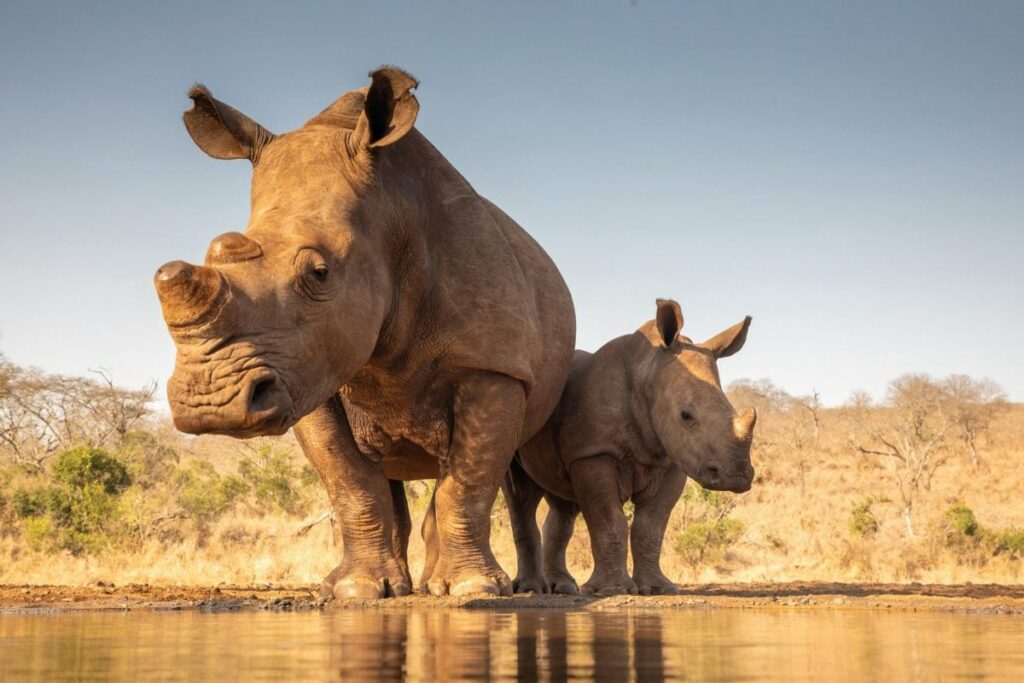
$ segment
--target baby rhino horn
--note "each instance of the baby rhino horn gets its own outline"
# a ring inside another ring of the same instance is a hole
[[[737,438],[742,441],[747,441],[751,439],[756,421],[756,411],[753,407],[734,417],[733,422],[734,432]]]

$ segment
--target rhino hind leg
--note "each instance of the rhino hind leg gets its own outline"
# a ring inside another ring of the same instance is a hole
[[[439,552],[439,544],[434,496],[432,496],[424,516],[421,528],[421,533],[425,549],[425,555],[424,564],[417,590],[422,593],[429,593],[429,583],[437,563]]]
[[[411,517],[405,490],[404,482],[396,480],[388,480],[391,495],[394,523],[392,527],[392,545],[394,554],[410,585],[411,579],[408,562],[408,549],[412,526]]]
[[[566,560],[567,547],[572,537],[576,519],[579,512],[579,506],[575,503],[550,494],[545,497],[549,510],[544,522],[543,539],[543,573],[546,586],[550,592],[558,594],[578,594],[578,584],[567,569]]]
[[[436,595],[462,595],[484,593],[495,595],[512,595],[512,581],[498,564],[490,547],[491,509],[520,438],[526,405],[525,390],[521,382],[507,376],[481,372],[467,377],[458,387],[454,400],[454,417],[451,444],[435,492],[439,552],[436,566],[428,583],[429,590]]]
[[[509,512],[517,559],[517,574],[513,581],[513,589],[515,593],[548,593],[541,565],[542,551],[541,535],[536,522],[536,511],[544,492],[527,474],[519,461],[518,457],[514,457],[506,474],[502,489]]]
[[[325,485],[334,513],[343,550],[342,561],[325,579],[321,586],[321,594],[325,597],[370,599],[410,594],[411,587],[408,570],[401,560],[401,540],[403,533],[402,522],[395,519],[396,500],[392,494],[392,488],[379,465],[366,458],[357,448],[341,400],[335,396],[300,420],[295,429],[296,436],[304,452]]]

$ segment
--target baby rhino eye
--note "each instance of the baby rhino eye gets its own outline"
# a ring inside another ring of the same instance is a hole
[[[686,423],[691,423],[695,421],[695,418],[693,414],[686,410],[682,410],[680,414],[682,420]]]

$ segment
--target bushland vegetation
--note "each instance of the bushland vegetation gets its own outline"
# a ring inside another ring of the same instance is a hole
[[[1024,437],[1024,406],[1008,404],[996,384],[963,376],[940,379],[907,374],[892,381],[883,402],[875,403],[861,393],[840,407],[824,407],[817,395],[791,396],[768,380],[734,382],[728,389],[736,408],[757,407],[759,418],[753,456],[758,473],[753,490],[741,495],[706,491],[690,483],[673,514],[663,552],[663,569],[676,581],[751,580],[1019,581],[1024,571]],[[102,371],[90,377],[64,377],[18,366],[0,355],[0,581],[7,583],[315,583],[333,567],[339,555],[326,496],[291,436],[238,441],[222,437],[187,437],[174,431],[166,417],[152,411],[153,386],[125,390]],[[493,546],[504,567],[514,574],[514,551],[507,513],[500,496],[492,513]],[[582,582],[591,570],[587,529],[581,520],[568,552],[570,567]],[[406,484],[416,529],[433,491],[433,481]],[[415,533],[410,548],[414,572],[422,564],[423,544]]]

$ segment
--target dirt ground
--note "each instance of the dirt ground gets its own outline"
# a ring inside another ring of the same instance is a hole
[[[962,585],[805,583],[681,585],[679,596],[620,596],[601,598],[579,596],[521,595],[509,598],[478,597],[440,598],[419,595],[371,601],[326,601],[320,598],[316,586],[217,586],[213,587],[138,585],[117,586],[103,582],[90,586],[0,585],[0,614],[42,614],[89,610],[255,610],[294,611],[344,608],[353,609],[463,608],[474,609],[520,609],[543,608],[580,609],[713,609],[717,608],[760,609],[875,609],[1024,615],[1024,585],[968,584]]]

